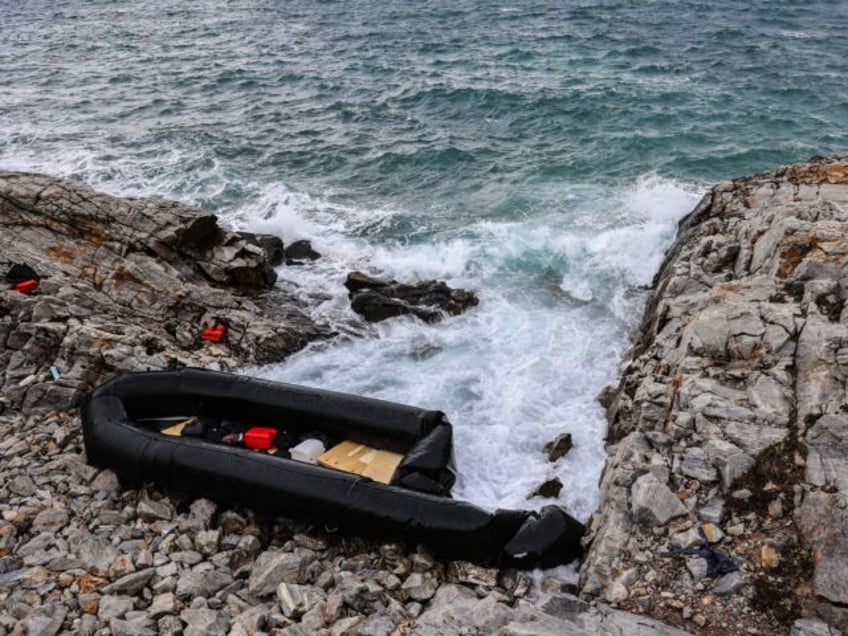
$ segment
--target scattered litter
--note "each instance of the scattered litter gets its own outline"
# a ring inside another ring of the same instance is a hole
[[[699,527],[698,532],[702,539],[701,546],[676,549],[671,551],[661,553],[661,556],[669,557],[679,555],[697,555],[704,559],[707,563],[707,570],[706,575],[709,577],[715,577],[733,572],[739,569],[733,558],[721,551],[711,548],[702,527]]]
[[[289,449],[291,457],[294,460],[312,464],[316,464],[318,460],[319,456],[323,455],[326,450],[325,446],[320,440],[313,438],[308,438],[303,440],[295,446]]]
[[[197,418],[193,417],[190,417],[173,425],[159,431],[163,434],[171,436],[181,436],[183,432],[187,425],[191,424],[197,421]]]
[[[14,263],[5,276],[6,281],[13,285],[30,280],[40,281],[41,277],[33,268],[26,264],[22,263]]]
[[[49,368],[50,373],[54,381],[58,380],[61,376],[61,374],[57,366],[52,364]]]

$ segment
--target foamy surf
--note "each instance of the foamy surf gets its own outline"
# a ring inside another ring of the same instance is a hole
[[[674,233],[675,222],[692,208],[699,197],[698,189],[649,175],[612,197],[601,189],[576,188],[580,195],[566,198],[569,208],[560,215],[501,223],[487,221],[452,233],[432,228],[435,243],[404,244],[375,236],[373,243],[355,235],[367,210],[346,209],[344,214],[329,214],[333,223],[322,225],[329,206],[319,199],[291,197],[287,192],[284,207],[269,215],[269,202],[258,207],[266,212],[252,216],[241,209],[236,216],[247,229],[290,231],[298,227],[325,255],[312,266],[280,268],[284,283],[310,290],[319,285],[327,298],[316,312],[322,320],[341,323],[352,319],[342,281],[351,268],[365,269],[374,274],[409,281],[436,278],[477,291],[482,303],[468,314],[428,326],[407,317],[370,326],[367,337],[316,344],[283,363],[252,371],[271,379],[312,385],[443,410],[455,426],[456,452],[460,475],[454,494],[484,507],[539,508],[552,500],[528,497],[542,482],[557,477],[564,486],[557,501],[580,519],[587,519],[598,503],[598,481],[605,457],[603,442],[606,424],[595,396],[613,380],[627,346],[627,331],[639,317],[643,296],[636,288],[648,281]],[[575,446],[565,458],[550,464],[542,451],[544,443],[565,432],[571,433]]]

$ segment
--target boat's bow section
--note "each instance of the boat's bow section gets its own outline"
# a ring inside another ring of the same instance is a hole
[[[452,425],[442,416],[441,421],[422,439],[417,442],[407,453],[396,470],[392,483],[403,488],[438,495],[449,496],[456,479],[454,464],[452,440]]]
[[[189,369],[181,371],[127,374],[114,379],[97,389],[84,406],[82,418],[88,461],[136,481],[153,481],[164,487],[201,494],[220,501],[236,502],[280,514],[296,516],[354,533],[397,537],[425,543],[442,556],[519,567],[546,566],[569,562],[579,555],[583,526],[558,507],[548,507],[539,512],[500,510],[493,513],[446,496],[453,482],[451,426],[443,414],[398,404],[215,372]],[[296,422],[303,426],[377,439],[405,448],[405,455],[391,486],[354,474],[201,439],[166,435],[138,423],[139,415],[192,415],[192,409],[218,410],[225,415],[263,421]]]

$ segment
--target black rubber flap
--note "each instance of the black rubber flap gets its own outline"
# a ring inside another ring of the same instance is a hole
[[[555,506],[546,506],[539,513],[529,516],[518,531],[504,548],[504,557],[509,564],[520,567],[546,567],[569,562],[580,556],[580,540],[586,528],[560,508]]]
[[[452,453],[452,427],[445,421],[432,431],[414,446],[407,454],[395,472],[392,483],[413,490],[440,495],[449,495],[456,478],[453,468]]]

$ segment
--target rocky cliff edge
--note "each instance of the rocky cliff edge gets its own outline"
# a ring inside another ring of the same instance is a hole
[[[609,458],[601,480],[602,506],[592,519],[588,555],[581,569],[581,590],[586,597],[602,597],[613,605],[705,633],[784,633],[800,618],[793,630],[811,628],[834,634],[819,619],[845,631],[848,626],[848,394],[848,310],[848,157],[815,158],[806,163],[718,184],[680,224],[678,235],[654,281],[649,303],[619,385],[601,395],[609,420]],[[706,574],[715,552],[696,553],[703,548],[726,555],[734,564]]]

